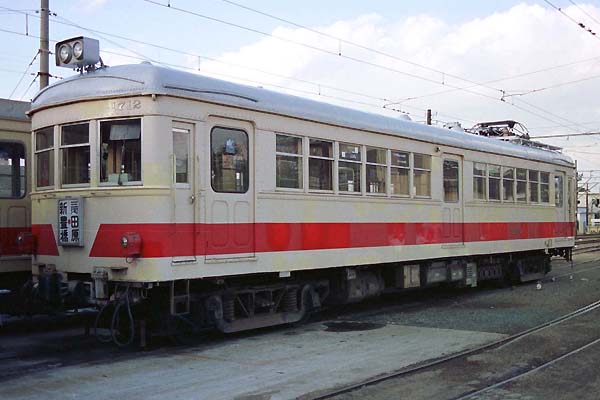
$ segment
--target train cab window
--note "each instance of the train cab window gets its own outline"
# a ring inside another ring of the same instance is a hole
[[[500,170],[501,170],[500,166],[494,165],[488,165],[488,188],[489,200],[493,200],[500,201],[501,199],[501,174]]]
[[[174,128],[172,129],[173,141],[174,173],[174,179],[175,183],[181,183],[186,184],[190,183],[189,178],[189,163],[190,141],[190,131],[186,129]]]
[[[528,171],[529,179],[529,186],[530,202],[536,203],[539,202],[539,171],[530,170]]]
[[[303,163],[302,138],[287,135],[277,134],[276,137],[276,187],[280,188],[299,189],[303,189],[303,171],[302,167]]]
[[[555,203],[556,207],[563,207],[563,199],[564,195],[563,188],[564,183],[563,182],[563,177],[560,175],[555,175]]]
[[[25,168],[25,148],[22,143],[12,142],[0,142],[0,198],[21,198],[25,196],[26,191]]]
[[[415,153],[413,156],[413,183],[415,196],[422,197],[431,197],[431,156]]]
[[[338,182],[339,191],[345,193],[361,193],[362,160],[361,151],[361,146],[353,144],[340,143],[339,146]]]
[[[131,119],[129,120],[105,121],[100,123],[100,182],[118,185],[125,185],[129,183],[141,183],[141,119]]]
[[[527,169],[519,169],[518,167],[516,171],[517,183],[516,187],[517,191],[517,202],[527,202]]]
[[[48,127],[35,132],[35,155],[36,177],[36,188],[41,189],[47,189],[54,186],[54,127]]]
[[[545,172],[540,172],[540,201],[543,203],[549,203],[549,195],[550,197],[549,190],[549,173]]]
[[[410,171],[410,154],[405,152],[391,150],[391,165],[390,190],[392,195],[409,196],[410,194],[410,185],[409,181]]]
[[[211,131],[211,183],[212,187],[215,192],[233,193],[246,193],[249,188],[249,141],[247,133],[243,130],[223,127],[214,127]]]
[[[486,164],[482,163],[473,163],[473,198],[477,200],[486,200],[486,177],[487,173],[486,168]]]
[[[387,150],[383,149],[367,147],[366,152],[366,185],[367,193],[374,193],[385,194],[386,192],[387,155]]]
[[[459,202],[459,163],[455,160],[449,160],[447,159],[443,161],[443,177],[444,199],[445,202]]]
[[[515,172],[514,168],[503,167],[503,200],[506,202],[514,202],[514,190]]]
[[[325,190],[329,191],[333,190],[332,184],[333,170],[333,143],[328,141],[311,139],[309,141],[309,189],[314,190]]]
[[[87,184],[90,180],[90,157],[89,134],[89,123],[85,123],[62,126],[61,129],[60,144],[62,164],[62,184],[68,185],[71,184]]]

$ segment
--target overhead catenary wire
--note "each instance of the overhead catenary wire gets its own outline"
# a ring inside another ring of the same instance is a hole
[[[241,4],[231,0],[219,0],[226,3],[269,18],[277,20],[308,31],[357,48],[371,52],[375,54],[384,56],[403,63],[437,73],[444,77],[449,77],[472,84],[474,88],[480,86],[494,91],[501,92],[503,91],[497,88],[491,87],[484,83],[479,83],[469,79],[458,76],[454,74],[401,58],[392,54],[363,45],[346,39],[335,36],[281,17]]]
[[[179,54],[191,56],[227,65],[251,70],[268,75],[270,75],[289,80],[312,85],[319,89],[323,88],[337,91],[344,93],[380,101],[384,103],[389,102],[389,99],[340,88],[330,85],[314,82],[271,72],[260,69],[229,62],[156,44],[96,30],[66,21],[58,21],[51,19],[54,22],[65,25],[76,27],[98,35],[104,35],[109,36],[139,44]],[[103,53],[113,54],[134,59],[151,61],[157,64],[196,71],[196,69],[186,66],[156,60],[152,60],[137,52],[133,52],[139,56],[134,56],[127,54],[102,50]],[[256,81],[230,75],[214,73],[211,74],[255,83],[261,85],[277,87],[295,91],[299,93],[303,92],[313,94],[315,93],[273,84]],[[462,117],[454,116],[444,113],[438,113],[439,115],[465,122],[474,123],[474,120]],[[360,104],[361,102],[344,98],[318,93],[322,97],[327,97],[356,104]],[[10,33],[33,38],[39,38],[38,36],[32,35],[26,35],[21,33],[0,28],[0,32]],[[414,106],[407,106],[407,108],[425,112],[426,108],[421,108]],[[363,104],[375,107],[381,109],[382,105],[376,105],[364,103]],[[118,44],[118,46],[131,52],[130,49]],[[399,111],[389,108],[387,108],[393,111]],[[51,40],[51,42],[56,42],[56,40]]]
[[[9,98],[13,98],[12,97],[29,71],[29,70],[37,58],[40,53],[40,52],[39,48],[38,50],[31,61],[29,63],[26,68],[23,72],[20,78],[12,91],[9,96]]]
[[[488,86],[488,83],[478,83],[471,80],[436,69],[424,65],[400,58],[391,54],[354,42],[317,30],[284,18],[279,17],[274,15],[236,2],[231,0],[219,0],[221,1],[260,15],[262,15],[291,25],[323,36],[347,44],[354,46],[358,48],[372,52],[376,54],[385,56],[395,60],[399,61],[428,70],[463,81],[473,84],[467,88],[471,88],[480,86],[497,91],[499,91],[504,95],[504,91],[500,89]],[[563,84],[555,86],[557,87],[569,84],[564,82]],[[550,89],[548,88],[537,90],[540,91]],[[450,90],[460,90],[459,88]],[[596,77],[585,79],[588,80]],[[499,82],[497,80],[492,82]]]
[[[36,75],[27,88],[23,93],[21,97],[20,96],[20,100],[24,100],[23,99],[26,95],[37,80],[39,76],[40,75]]]
[[[396,69],[355,57],[350,56],[294,40],[282,37],[266,32],[221,19],[213,17],[190,10],[152,0],[142,0],[144,2],[207,20],[233,27],[265,36],[270,37],[286,42],[291,43],[323,53],[341,57],[354,62],[388,71],[393,72],[423,80],[436,84],[458,89],[465,92],[493,100],[502,102],[518,109],[522,111],[546,120],[558,123],[557,121],[517,105],[505,102],[499,98],[463,88],[405,72]],[[556,118],[563,119],[545,110],[546,114],[552,115]]]
[[[582,7],[577,4],[572,0],[569,0],[569,2],[575,6],[577,8],[584,14],[589,18],[595,22],[599,24],[600,24],[600,21],[593,16],[582,8]]]
[[[596,32],[587,27],[583,23],[576,20],[567,14],[567,12],[566,14],[562,8],[557,6],[548,0],[542,0],[556,10],[561,14],[581,28],[583,29],[594,37],[600,40],[600,36],[598,36]]]
[[[546,120],[556,123],[560,126],[568,128],[568,126],[538,113],[532,111],[524,107],[513,104],[506,103],[522,111]],[[554,118],[562,119],[573,125],[577,125],[578,124],[558,116],[545,110],[543,110],[538,107],[537,109],[548,115],[550,115]],[[404,72],[362,60],[349,57],[351,59],[371,65],[385,68],[402,73]],[[103,32],[87,28],[86,28],[68,21],[63,23],[74,26],[99,34]],[[126,40],[130,40],[141,44],[152,45],[152,44],[147,43],[133,39],[127,38],[123,36],[111,34],[111,36],[120,38]],[[220,22],[231,24],[231,23],[192,12],[192,14]],[[468,92],[495,100],[500,100],[500,99],[477,92],[467,91]],[[163,48],[181,53],[183,52],[173,49],[166,48],[165,46],[160,46],[154,45],[154,47]],[[252,28],[248,28],[234,23],[233,25],[242,29],[249,29],[254,31]],[[144,0],[145,1],[154,4],[165,6],[165,5],[154,1]],[[184,12],[189,12],[191,11],[176,8],[174,7],[169,7]],[[432,81],[438,84],[442,84],[446,86],[450,86],[448,84],[437,82],[439,81]],[[259,33],[271,36],[273,35],[256,30]],[[462,118],[455,118],[464,121],[469,121],[468,119]],[[320,49],[320,51],[330,52],[327,49]],[[154,61],[160,64],[165,64],[158,61]],[[459,86],[456,90],[462,90]],[[534,108],[536,107],[530,104],[528,105]],[[339,90],[339,88],[334,88],[334,90]],[[315,46],[307,45],[311,47],[317,47]],[[417,107],[409,107],[413,109]],[[5,29],[0,31],[6,31]]]

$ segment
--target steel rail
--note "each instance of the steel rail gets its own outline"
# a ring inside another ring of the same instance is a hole
[[[506,379],[483,388],[478,389],[451,399],[452,400],[466,400],[478,395],[503,386],[506,384],[514,381],[534,373],[553,365],[592,346],[600,343],[600,338],[598,338],[576,349],[570,351],[540,365]]]
[[[583,315],[600,307],[600,300],[599,300],[559,317],[523,331],[472,349],[465,350],[448,356],[439,358],[411,367],[407,367],[385,374],[356,383],[341,387],[336,388],[319,394],[301,396],[300,399],[311,400],[315,400],[328,399],[343,394],[355,391],[362,388],[383,382],[388,380],[405,376],[467,356],[474,355],[495,348],[515,342],[525,337],[551,327],[562,323],[576,317]],[[600,340],[598,339],[593,342],[587,344],[586,346],[590,346]],[[468,394],[468,396],[473,396],[477,393],[473,392]],[[560,357],[565,357],[569,355],[568,353]],[[463,399],[460,396],[454,400]]]

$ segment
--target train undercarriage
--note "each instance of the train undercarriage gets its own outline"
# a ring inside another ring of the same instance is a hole
[[[133,343],[135,338],[140,338],[143,345],[148,334],[175,336],[182,332],[194,333],[206,330],[216,330],[229,333],[302,321],[324,306],[353,303],[388,293],[445,285],[460,287],[475,287],[482,281],[492,281],[516,283],[542,279],[550,270],[550,260],[553,254],[570,259],[571,248],[551,250],[459,258],[417,261],[409,263],[395,263],[292,272],[288,277],[277,273],[152,283],[122,282],[108,281],[107,275],[97,271],[90,277],[69,274],[66,279],[57,271],[43,271],[34,289],[38,302],[69,308],[93,305],[101,307],[93,326],[99,340],[110,341],[123,346]]]

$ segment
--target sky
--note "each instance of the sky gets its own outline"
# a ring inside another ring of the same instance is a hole
[[[158,64],[390,116],[408,115],[415,121],[424,121],[426,109],[432,109],[434,122],[441,125],[458,122],[467,129],[478,122],[512,119],[524,123],[532,137],[561,134],[573,135],[600,131],[600,1],[553,0],[525,1],[498,0],[494,1],[459,0],[451,4],[445,0],[412,1],[372,0],[304,0],[300,1],[246,0],[51,0],[50,38],[55,41],[82,35],[100,39],[101,55],[105,65],[131,64],[146,60]],[[30,100],[39,88],[39,81],[34,81],[38,66],[38,59],[28,68],[39,47],[39,0],[0,0],[0,98]],[[539,139],[547,143],[563,147],[563,151],[575,159],[587,179],[600,182],[600,135]],[[75,73],[68,69],[54,67],[51,57],[51,83]]]

